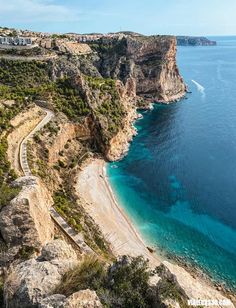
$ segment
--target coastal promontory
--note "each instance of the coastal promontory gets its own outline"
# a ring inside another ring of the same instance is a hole
[[[186,36],[177,36],[177,45],[180,46],[216,46],[217,44],[217,42],[213,40],[211,40],[205,37]]]

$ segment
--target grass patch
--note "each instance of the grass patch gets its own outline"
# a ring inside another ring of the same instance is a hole
[[[103,263],[94,257],[86,257],[83,262],[65,274],[63,277],[62,283],[57,287],[56,292],[58,294],[63,294],[68,296],[80,290],[90,289],[93,290],[98,290],[102,288],[104,284],[106,277],[106,273],[105,268]]]

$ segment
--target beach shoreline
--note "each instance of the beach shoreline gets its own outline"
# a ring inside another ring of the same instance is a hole
[[[115,256],[128,255],[135,257],[141,255],[149,259],[150,265],[154,267],[159,265],[163,261],[155,254],[150,252],[140,234],[136,229],[124,211],[119,205],[113,192],[107,177],[106,170],[105,161],[101,159],[94,159],[80,168],[82,169],[77,176],[76,183],[76,192],[81,200],[82,198],[84,208],[99,226],[106,239],[110,242],[112,250]]]
[[[102,159],[88,159],[81,167],[80,171],[77,175],[75,188],[77,195],[80,199],[85,210],[94,220],[98,225],[106,239],[111,245],[111,249],[116,257],[127,255],[134,257],[141,256],[149,260],[149,264],[152,269],[162,264],[162,263],[169,268],[174,275],[182,282],[184,287],[188,289],[189,294],[203,294],[209,298],[222,298],[222,295],[227,296],[223,298],[229,298],[235,302],[235,295],[225,289],[220,285],[216,285],[211,278],[206,275],[196,268],[190,268],[187,264],[186,266],[177,260],[168,258],[166,262],[162,256],[158,256],[158,251],[151,253],[148,249],[146,244],[128,216],[117,201],[106,174],[106,162]]]

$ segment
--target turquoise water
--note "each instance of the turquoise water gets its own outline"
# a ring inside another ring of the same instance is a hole
[[[236,38],[232,37],[225,38],[215,38],[218,42],[218,47],[179,47],[178,52],[178,64],[181,72],[192,93],[187,95],[187,99],[170,105],[162,105],[156,104],[154,110],[143,113],[144,117],[136,123],[139,134],[134,138],[127,156],[119,162],[109,164],[107,168],[110,181],[118,200],[146,241],[150,245],[156,246],[162,254],[175,255],[201,268],[207,272],[214,278],[236,289]]]

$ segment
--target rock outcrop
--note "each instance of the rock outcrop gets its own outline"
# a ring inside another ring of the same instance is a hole
[[[28,260],[17,265],[12,269],[5,282],[4,287],[4,295],[6,306],[9,308],[25,308],[38,307],[38,303],[46,297],[51,295],[56,287],[60,282],[63,274],[74,267],[77,263],[77,257],[72,247],[61,240],[56,240],[43,247],[41,255],[37,258]]]
[[[100,59],[97,63],[98,70],[103,76],[121,80],[125,84],[128,78],[133,77],[136,82],[136,94],[150,100],[154,101],[169,102],[180,98],[185,95],[186,87],[180,74],[176,62],[176,41],[175,37],[167,36],[133,36],[131,35],[120,39],[108,41],[103,41],[101,44],[102,48],[98,49],[98,52]]]
[[[9,205],[5,206],[0,213],[0,228],[1,234],[4,240],[10,247],[15,246],[23,246],[32,247],[39,251],[43,245],[52,240],[54,233],[54,226],[50,216],[49,210],[53,203],[51,196],[47,189],[39,178],[31,176],[29,177],[23,177],[16,180],[13,185],[21,188],[21,190],[17,197],[12,200]]]
[[[103,307],[95,291],[92,291],[88,289],[87,290],[83,290],[75,293],[70,296],[67,298],[64,296],[59,294],[53,295],[44,299],[39,305],[39,308],[99,308]]]
[[[163,269],[164,267],[166,272],[168,272],[169,271],[175,278],[178,283],[179,287],[183,290],[186,295],[188,299],[197,299],[212,300],[225,301],[228,303],[227,307],[233,308],[234,306],[232,302],[221,294],[218,290],[208,283],[202,279],[198,278],[197,279],[195,278],[188,272],[183,268],[179,266],[166,261],[164,261],[163,264]]]
[[[92,52],[90,47],[86,44],[82,44],[77,42],[71,42],[67,40],[63,39],[58,39],[51,43],[52,45],[54,44],[55,46],[60,52],[72,55],[86,55],[91,53]]]
[[[153,307],[173,308],[186,307],[188,306],[188,300],[195,300],[199,299],[208,300],[212,301],[213,300],[226,303],[226,306],[232,308],[234,307],[233,303],[225,297],[211,285],[210,285],[204,280],[199,278],[195,278],[189,273],[184,269],[177,265],[164,261],[161,265],[156,268],[157,272],[155,276],[152,276],[149,283],[150,287],[149,292],[149,296]],[[213,307],[217,307],[217,305],[213,305]]]
[[[133,125],[134,120],[138,117],[136,110],[136,83],[134,78],[127,79],[125,84],[119,80],[114,81],[114,80],[107,81],[107,86],[102,79],[103,78],[87,79],[81,74],[77,74],[74,80],[74,85],[78,90],[81,96],[87,103],[91,111],[90,120],[87,121],[90,129],[94,144],[94,147],[103,153],[108,160],[117,160],[127,151],[128,145],[136,131]],[[107,92],[104,92],[103,86],[107,87]]]

